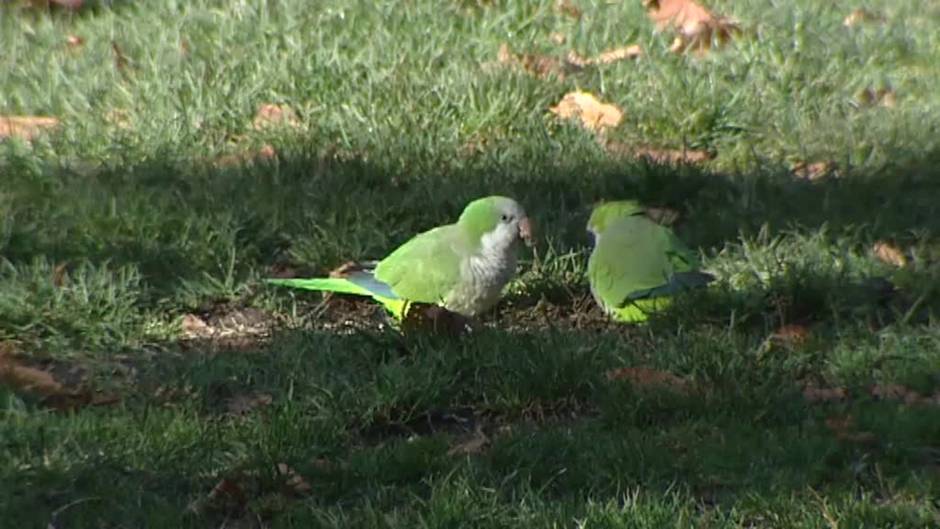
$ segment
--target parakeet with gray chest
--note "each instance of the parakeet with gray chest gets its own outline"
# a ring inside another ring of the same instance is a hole
[[[500,298],[504,287],[515,275],[519,242],[532,243],[532,228],[524,209],[513,199],[500,196],[490,196],[475,200],[467,205],[455,223],[437,227],[416,235],[377,263],[367,263],[351,269],[341,277],[305,279],[269,279],[268,283],[298,288],[369,296],[380,302],[395,318],[402,319],[412,302],[438,304],[451,311],[469,317],[476,316],[494,306]]]

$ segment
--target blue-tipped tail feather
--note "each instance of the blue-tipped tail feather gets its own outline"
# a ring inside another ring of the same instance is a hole
[[[402,299],[394,293],[389,285],[375,278],[371,271],[353,271],[340,278],[308,278],[268,279],[264,281],[270,284],[300,289],[347,294],[371,297],[382,304],[393,316],[400,319],[406,310],[408,301]]]

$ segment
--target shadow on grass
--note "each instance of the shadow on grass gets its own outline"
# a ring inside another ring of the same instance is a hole
[[[236,480],[249,498],[239,506],[193,517],[203,521],[225,516],[312,516],[316,512],[401,509],[426,516],[428,502],[459,482],[469,490],[493,490],[495,503],[514,510],[522,502],[558,502],[578,512],[588,501],[620,503],[630,490],[666,495],[674,493],[705,510],[741,508],[755,497],[776,498],[809,495],[809,491],[861,494],[881,503],[936,494],[940,481],[935,469],[940,407],[877,400],[862,386],[849,386],[847,398],[812,404],[802,399],[799,378],[832,370],[826,344],[766,349],[759,334],[728,334],[707,326],[669,331],[656,327],[599,333],[599,328],[513,332],[488,329],[464,341],[430,336],[403,338],[392,332],[277,331],[270,341],[236,351],[202,354],[198,343],[189,353],[171,349],[140,365],[121,405],[68,415],[12,414],[1,428],[6,452],[18,466],[3,466],[6,520],[47,521],[55,509],[80,500],[63,519],[128,523],[144,520],[179,521],[189,503],[206,496],[222,478]],[[626,365],[649,365],[685,376],[695,384],[693,393],[641,389],[606,378],[606,371]],[[848,345],[871,354],[851,368],[889,372],[874,338],[860,338]],[[284,498],[284,479],[275,472],[278,462],[287,464],[314,486],[310,492]],[[489,442],[469,455],[449,453],[477,429]],[[233,411],[233,397],[266,394],[271,402]],[[927,376],[932,364],[926,355],[917,360],[917,372]],[[843,432],[826,425],[834,418],[852,422]]]
[[[880,238],[913,241],[940,228],[940,181],[937,177],[938,153],[926,153],[920,160],[875,174],[856,174],[819,182],[796,181],[783,167],[766,167],[761,174],[714,174],[692,166],[672,167],[602,158],[584,165],[555,154],[538,161],[489,159],[482,155],[453,163],[441,162],[439,170],[395,168],[330,153],[293,153],[275,162],[232,168],[159,161],[82,172],[13,166],[9,183],[15,199],[3,254],[14,263],[24,263],[41,256],[56,262],[86,259],[138,266],[149,284],[162,293],[173,289],[181,280],[224,273],[231,259],[237,276],[285,259],[327,270],[345,259],[380,256],[416,232],[453,220],[465,203],[478,196],[497,193],[512,195],[524,204],[546,238],[561,251],[585,246],[584,225],[591,206],[598,200],[630,197],[684,211],[682,233],[691,244],[710,249],[767,226],[771,235],[785,229],[816,229],[826,225],[833,236],[850,236],[865,244]]]
[[[596,321],[572,328],[560,324],[572,299],[555,277],[513,298],[492,323],[509,331],[488,329],[471,341],[405,340],[383,332],[281,331],[257,353],[180,354],[174,342],[158,346],[167,352],[142,366],[122,406],[53,418],[25,412],[2,425],[5,450],[20,466],[3,466],[9,519],[47,520],[53,510],[81,498],[106,497],[113,519],[175,521],[188,503],[206,493],[223,476],[249,472],[276,489],[270,468],[283,461],[317,484],[314,492],[283,509],[421,507],[440,485],[460,481],[497,491],[495,501],[513,505],[521,499],[619,502],[629,490],[679,491],[698,505],[735,506],[757,493],[790,494],[808,490],[857,490],[880,497],[936,493],[937,408],[877,401],[864,391],[873,376],[934,387],[936,334],[924,327],[905,334],[906,325],[928,321],[914,304],[932,276],[914,273],[907,299],[882,299],[877,288],[852,291],[854,279],[796,269],[765,289],[708,293],[646,328],[613,329]],[[11,173],[12,206],[7,208],[4,255],[14,265],[87,261],[135,267],[141,274],[139,303],[175,311],[210,296],[238,298],[241,286],[285,263],[323,272],[348,259],[380,256],[416,232],[453,219],[467,201],[482,194],[503,193],[520,199],[558,254],[584,247],[583,227],[591,205],[599,199],[631,197],[685,211],[681,234],[693,245],[712,251],[745,234],[828,228],[826,235],[864,246],[879,238],[916,242],[940,228],[940,179],[936,179],[936,152],[893,171],[812,183],[795,181],[779,166],[759,174],[715,174],[692,167],[675,168],[603,159],[587,165],[557,154],[540,160],[475,158],[414,169],[393,168],[353,157],[300,150],[276,161],[236,168],[158,161],[81,172],[22,165]],[[709,389],[700,395],[643,394],[605,379],[606,371],[626,365],[647,365],[690,377]],[[778,325],[823,323],[818,339],[801,348],[767,347],[766,335]],[[801,400],[800,381],[814,378],[848,386],[854,398],[813,406]],[[248,391],[270,394],[273,404],[233,418],[225,401]],[[480,425],[491,445],[468,458],[448,454],[458,435],[470,434]],[[872,433],[873,442],[840,440],[825,423],[832,416],[853,418],[855,430]],[[71,509],[91,520],[102,506],[91,500]],[[885,336],[870,332],[898,322],[900,329]],[[538,304],[556,305],[540,321]],[[247,509],[268,516],[268,507],[253,504]],[[102,318],[91,311],[83,321]]]

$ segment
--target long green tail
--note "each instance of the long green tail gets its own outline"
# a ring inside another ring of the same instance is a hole
[[[299,289],[357,295],[370,297],[381,303],[386,310],[397,320],[401,320],[406,311],[408,303],[406,300],[379,295],[347,279],[341,278],[293,278],[289,279],[266,279],[265,283]]]

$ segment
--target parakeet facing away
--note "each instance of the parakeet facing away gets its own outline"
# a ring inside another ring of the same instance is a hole
[[[500,298],[503,288],[515,274],[517,248],[520,240],[532,244],[532,228],[524,210],[514,199],[500,196],[491,196],[475,200],[466,206],[456,223],[437,227],[415,236],[380,261],[352,267],[340,277],[305,279],[269,279],[269,283],[298,288],[369,296],[380,302],[399,321],[406,313],[411,302],[438,304],[451,311],[469,317],[475,316],[494,306]]]
[[[594,209],[587,226],[594,238],[594,248],[588,263],[588,277],[592,293],[598,304],[615,320],[629,322],[644,322],[649,314],[669,305],[669,296],[684,289],[704,285],[713,280],[713,276],[695,270],[699,266],[696,254],[680,241],[669,228],[656,223],[647,216],[643,207],[634,201],[614,201],[601,204]]]

